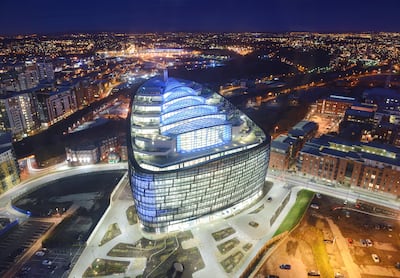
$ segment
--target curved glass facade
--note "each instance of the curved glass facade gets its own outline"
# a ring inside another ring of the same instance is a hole
[[[264,184],[269,158],[269,148],[270,138],[245,115],[236,109],[226,100],[217,94],[204,90],[196,83],[169,78],[165,80],[154,78],[145,83],[137,92],[133,99],[131,115],[131,144],[129,144],[130,179],[137,212],[143,229],[148,232],[166,232],[179,229],[190,223],[211,219],[218,212],[232,213],[235,209],[239,209],[261,196]],[[146,110],[142,107],[153,107],[153,109]],[[157,119],[154,111],[159,111]]]

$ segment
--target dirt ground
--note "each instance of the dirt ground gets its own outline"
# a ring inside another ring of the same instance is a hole
[[[374,211],[382,212],[385,208],[371,207],[371,204],[353,203],[344,204],[343,200],[325,196],[315,197],[312,202],[318,205],[319,209],[309,208],[304,217],[296,229],[291,232],[288,237],[282,240],[264,264],[257,277],[272,275],[277,275],[282,278],[289,277],[307,277],[310,271],[320,272],[321,277],[327,277],[331,278],[340,273],[344,277],[358,278],[389,277],[400,277],[400,271],[394,267],[396,262],[400,261],[400,221],[364,214],[349,209],[356,209],[369,212]],[[291,270],[279,269],[280,264],[291,264]],[[388,215],[399,217],[400,212],[386,211]],[[368,238],[373,242],[371,247],[361,242]],[[378,254],[380,262],[376,263],[372,258],[371,254]]]

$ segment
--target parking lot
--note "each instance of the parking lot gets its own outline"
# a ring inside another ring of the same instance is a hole
[[[340,199],[320,195],[315,197],[311,203],[316,205],[309,207],[302,221],[290,235],[282,241],[266,261],[259,273],[259,277],[271,275],[276,275],[280,277],[303,277],[320,275],[322,277],[349,277],[353,278],[392,277],[400,277],[400,270],[395,267],[396,263],[400,260],[400,222],[391,218],[399,217],[399,212],[362,202],[350,203]],[[290,269],[280,268],[281,264],[290,264]]]
[[[23,266],[19,272],[17,277],[67,277],[70,269],[71,269],[74,258],[78,256],[77,253],[79,248],[69,248],[45,249],[45,248],[39,250],[36,254],[32,256],[28,263]]]
[[[2,237],[0,241],[0,275],[10,268],[10,266],[22,256],[24,252],[32,246],[53,224],[48,222],[34,221],[28,221],[14,227],[12,231]]]

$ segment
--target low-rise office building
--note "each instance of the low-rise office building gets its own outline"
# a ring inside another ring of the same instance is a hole
[[[331,96],[325,99],[321,99],[317,100],[317,112],[322,114],[335,115],[343,116],[346,110],[350,107],[355,103],[355,99],[351,97],[340,96],[336,95],[331,95]]]
[[[82,144],[82,145],[71,147],[67,147],[66,150],[66,158],[68,162],[69,165],[73,166],[84,165],[95,164],[99,162],[100,158],[99,149],[96,145],[92,144]]]

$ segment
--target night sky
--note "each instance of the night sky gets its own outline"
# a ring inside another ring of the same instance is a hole
[[[107,1],[93,0],[25,0],[21,1],[11,0],[0,0],[0,35],[8,35],[38,33],[44,34],[49,33],[88,32],[108,31],[123,32],[206,31],[214,32],[229,31],[237,32],[246,31],[263,31],[267,32],[298,31],[342,32],[349,31],[400,31],[400,0],[283,0],[279,1],[263,0],[245,0],[241,1],[229,0],[111,0]]]

